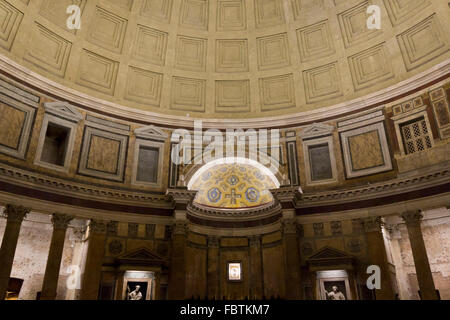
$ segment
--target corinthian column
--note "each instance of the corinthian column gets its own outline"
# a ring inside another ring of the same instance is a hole
[[[186,247],[186,242],[188,230],[188,226],[187,221],[177,221],[174,226],[172,237],[172,248],[170,270],[168,291],[169,289],[169,299],[174,300],[180,300],[185,299],[186,275],[186,259],[185,255]]]
[[[282,223],[283,239],[283,243],[285,266],[286,292],[286,299],[293,300],[301,299],[301,288],[300,265],[300,257],[299,253],[298,240],[297,223],[294,217],[289,219],[283,219]]]
[[[262,263],[261,240],[261,235],[249,236],[250,254],[250,263],[249,267],[250,271],[250,287],[251,299],[260,300],[263,296],[263,286]]]
[[[420,211],[403,212],[402,217],[406,224],[414,260],[418,282],[421,293],[422,300],[436,300],[438,299],[430,267],[425,245],[421,228],[421,221],[423,217]]]
[[[47,262],[43,283],[41,298],[41,300],[55,300],[57,293],[58,281],[62,256],[67,228],[73,217],[67,215],[54,213],[52,216],[53,230]]]
[[[98,300],[98,294],[101,278],[101,269],[103,261],[106,236],[106,228],[107,223],[105,221],[91,220],[89,227],[88,246],[84,271],[83,276],[80,300]]]
[[[220,297],[219,285],[220,281],[219,274],[219,256],[220,238],[215,236],[209,236],[208,239],[208,266],[207,271],[208,299],[219,299]]]
[[[376,300],[393,300],[395,296],[390,273],[389,270],[389,264],[387,258],[387,253],[382,232],[382,222],[380,217],[371,217],[360,220],[366,233],[368,257],[370,264],[379,266],[381,273],[381,288],[375,290]]]
[[[172,236],[172,243],[170,269],[169,275],[168,294],[170,300],[175,300],[185,299],[186,277],[186,246],[188,231],[187,208],[189,203],[193,201],[196,191],[191,191],[183,189],[168,189],[167,194],[173,201],[175,206],[174,211],[174,222]]]
[[[21,225],[23,220],[30,210],[21,206],[10,205],[8,204],[4,210],[3,214],[7,217],[7,222],[0,251],[0,300],[4,300],[6,296],[6,290],[7,292],[11,272],[20,231]]]

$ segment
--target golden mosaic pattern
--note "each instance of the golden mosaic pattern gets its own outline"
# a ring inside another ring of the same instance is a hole
[[[383,155],[381,144],[379,137],[378,130],[374,130],[369,132],[358,135],[353,136],[348,138],[353,171],[354,170],[361,170],[381,166],[384,164],[384,160]]]
[[[202,174],[193,185],[191,189],[198,191],[194,201],[202,205],[219,208],[240,208],[257,207],[272,202],[273,198],[270,189],[276,188],[275,183],[267,176],[262,173],[259,169],[249,165],[239,164],[221,164],[211,168]]]

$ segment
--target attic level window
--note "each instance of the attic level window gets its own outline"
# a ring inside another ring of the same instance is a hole
[[[157,183],[158,179],[159,152],[159,148],[146,146],[140,146],[139,151],[139,155],[137,176],[137,180],[139,181],[151,183]]]
[[[400,124],[400,128],[402,136],[404,148],[405,148],[405,154],[410,154],[432,148],[432,141],[430,129],[428,127],[424,117],[420,117],[404,123]]]
[[[68,143],[68,139],[70,135],[70,128],[69,128],[49,122],[47,128],[42,152],[40,161],[59,166],[64,166],[67,150]]]

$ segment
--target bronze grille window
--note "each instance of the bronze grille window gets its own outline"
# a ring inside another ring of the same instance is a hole
[[[400,125],[403,142],[405,150],[405,154],[410,154],[432,148],[432,142],[431,133],[423,116],[407,122]]]

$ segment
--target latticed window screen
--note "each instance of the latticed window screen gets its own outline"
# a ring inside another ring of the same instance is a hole
[[[425,117],[421,117],[400,125],[401,131],[404,144],[405,152],[406,154],[410,154],[424,150],[432,147],[431,133],[424,118]]]

